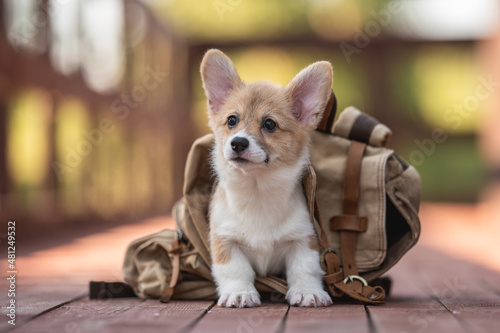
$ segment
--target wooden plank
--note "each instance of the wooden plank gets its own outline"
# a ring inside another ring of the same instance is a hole
[[[444,333],[451,332],[453,333],[466,332],[450,312],[444,307],[436,301],[432,299],[414,299],[410,298],[395,299],[393,298],[384,305],[380,306],[371,306],[367,307],[374,326],[377,332],[440,332]]]
[[[387,331],[410,332],[463,332],[467,331],[482,332],[495,331],[500,324],[500,295],[494,292],[500,274],[488,270],[480,266],[450,257],[418,245],[389,273],[393,278],[393,292],[384,306],[365,306],[358,304],[337,303],[327,308],[304,308],[290,307],[286,304],[264,303],[262,307],[250,309],[229,309],[212,306],[214,302],[174,302],[162,304],[155,300],[121,299],[94,301],[86,298],[67,304],[63,304],[87,289],[85,285],[29,285],[20,283],[17,287],[17,324],[13,332],[151,332],[155,331],[180,332],[291,332],[316,331],[383,332]],[[0,327],[2,332],[10,328],[4,320]],[[2,301],[2,315],[5,315],[5,297]],[[21,321],[30,319],[26,324],[20,325]],[[5,282],[1,286],[5,290]]]
[[[390,272],[393,284],[391,295],[388,297],[385,305],[377,306],[366,306],[377,332],[448,332],[459,333],[464,331],[454,316],[441,304],[433,298],[415,283],[421,277],[416,270],[414,260],[420,258],[419,246],[412,253],[400,261]]]
[[[474,303],[491,304],[496,304],[500,301],[500,297],[488,288],[489,284],[485,281],[500,281],[500,274],[487,269],[481,266],[466,261],[458,260],[444,254],[427,249],[422,253],[427,258],[414,263],[422,277],[422,286],[428,289],[429,293],[442,302],[445,306],[455,304],[461,300],[465,301],[470,304]]]
[[[213,302],[207,301],[190,302],[176,301],[165,304],[155,300],[146,300],[131,298],[104,300],[91,300],[85,299],[68,304],[35,319],[12,332],[18,333],[27,332],[82,332],[115,332],[119,333],[138,332],[142,333],[163,331],[168,332],[177,332],[190,325],[206,312]]]
[[[485,282],[485,278],[498,281],[500,275],[481,266],[454,258],[438,252],[427,250],[422,252],[426,259],[418,262],[418,269],[423,278],[421,283],[435,299],[445,306],[448,311],[454,315],[465,331],[484,332],[496,331],[500,325],[500,295],[489,290]]]
[[[100,318],[106,317],[110,320],[129,310],[138,304],[142,303],[144,300],[136,299],[122,299],[118,306],[115,301],[91,301],[85,298],[63,306],[56,309],[34,319],[19,328],[12,331],[16,333],[25,332],[38,332],[42,333],[47,332],[86,332],[89,326],[101,326]]]
[[[83,296],[87,291],[85,287],[81,285],[25,285],[18,283],[15,289],[15,327],[7,322],[11,319],[7,315],[11,310],[6,308],[10,303],[10,298],[2,298],[1,305],[0,316],[5,319],[0,322],[0,331],[7,331],[21,326],[32,318],[44,312]],[[1,289],[7,291],[6,286]]]
[[[277,331],[285,318],[288,308],[288,304],[282,303],[276,303],[264,302],[261,306],[253,308],[225,308],[217,306],[213,307],[193,328],[190,332],[196,333],[197,332],[203,333],[218,332],[257,332],[261,333]]]
[[[331,307],[307,308],[291,307],[286,320],[284,332],[288,333],[301,332],[354,332],[365,333],[370,332],[370,326],[369,319],[363,305],[357,304],[334,303]]]
[[[106,327],[108,332],[129,332],[134,333],[139,331],[144,332],[156,332],[160,330],[168,332],[179,332],[192,325],[207,312],[209,308],[213,305],[213,301],[173,301],[167,304],[161,303],[157,300],[147,300],[131,310],[127,314],[127,319],[125,322],[121,320],[117,322],[107,324]]]
[[[487,274],[480,277],[481,285],[485,288],[487,292],[491,292],[496,294],[500,296],[500,273],[496,274]]]

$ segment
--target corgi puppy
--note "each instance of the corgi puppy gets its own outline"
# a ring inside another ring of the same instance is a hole
[[[219,296],[218,305],[228,307],[253,307],[261,304],[259,295],[254,285],[255,276],[285,273],[288,284],[287,300],[291,305],[311,307],[331,305],[333,301],[323,287],[318,240],[309,213],[302,183],[302,179],[309,162],[308,145],[310,131],[315,129],[321,118],[331,93],[333,73],[330,63],[324,61],[315,63],[304,69],[284,88],[268,82],[245,83],[241,80],[231,60],[221,51],[213,49],[206,53],[201,64],[201,73],[208,106],[209,124],[214,134],[215,141],[212,153],[212,166],[217,178],[209,211],[212,270]]]

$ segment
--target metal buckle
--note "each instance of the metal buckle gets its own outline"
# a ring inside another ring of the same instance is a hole
[[[348,275],[343,281],[346,285],[349,282],[354,282],[352,281],[357,280],[361,282],[364,286],[368,286],[368,284],[366,280],[362,277],[358,275]]]

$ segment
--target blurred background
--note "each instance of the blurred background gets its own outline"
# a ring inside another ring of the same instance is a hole
[[[1,221],[16,220],[22,232],[42,248],[51,242],[68,240],[58,230],[72,230],[80,234],[148,219],[158,222],[151,230],[167,225],[165,221],[151,218],[167,216],[174,202],[181,197],[185,157],[194,139],[208,132],[204,97],[199,76],[199,64],[205,51],[215,46],[231,56],[243,80],[267,79],[284,85],[303,67],[316,60],[329,60],[334,66],[334,89],[339,102],[339,112],[346,106],[353,105],[379,119],[393,129],[392,148],[417,168],[423,180],[422,221],[428,242],[444,248],[465,247],[465,257],[475,251],[500,270],[498,251],[484,257],[484,244],[496,245],[500,229],[500,60],[500,1],[496,0],[202,0],[2,0],[0,7],[0,214]],[[443,234],[451,235],[455,232],[466,239],[474,239],[469,247],[443,238]],[[51,239],[35,242],[44,231],[50,230]],[[470,232],[485,231],[475,239]]]

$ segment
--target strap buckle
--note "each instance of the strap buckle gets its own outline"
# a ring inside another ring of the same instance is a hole
[[[320,262],[322,269],[326,271],[327,269],[327,267],[325,257],[327,253],[332,253],[337,254],[335,250],[333,248],[327,247],[329,248],[325,248],[320,254]]]
[[[365,287],[369,285],[368,284],[366,280],[362,277],[358,275],[348,275],[343,281],[346,285],[349,282],[354,282],[352,281],[357,280],[361,282]]]

